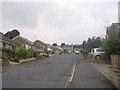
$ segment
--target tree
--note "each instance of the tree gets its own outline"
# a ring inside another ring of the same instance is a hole
[[[66,43],[61,43],[61,47],[63,47],[65,44]]]
[[[86,46],[87,51],[90,51],[93,47],[93,42],[91,38],[90,37],[87,41],[87,46],[86,44],[87,48]]]
[[[85,41],[83,41],[82,46],[83,49],[85,49],[87,44],[87,42]]]
[[[15,30],[9,31],[6,33],[4,35],[12,39],[21,34],[20,33],[17,29],[13,29]]]
[[[98,38],[95,38],[94,44],[94,48],[97,48],[101,46],[102,41],[100,37],[96,37]]]
[[[52,47],[53,46],[57,46],[57,43],[53,43]]]
[[[73,49],[78,48],[80,48],[80,45],[76,44],[74,46],[73,44]]]
[[[106,38],[104,41],[103,46],[104,51],[105,49],[105,53],[106,57],[109,57],[105,59],[110,59],[111,57],[111,55],[117,54],[115,55],[120,55],[120,32],[116,32],[118,31],[114,28],[109,29],[112,30],[108,32],[110,33],[107,33]]]
[[[91,37],[93,38],[88,38],[88,40],[87,41],[83,41],[82,45],[81,46],[83,49],[89,52],[91,52],[89,51],[93,48],[97,48],[100,47],[102,43],[102,39],[99,37]]]

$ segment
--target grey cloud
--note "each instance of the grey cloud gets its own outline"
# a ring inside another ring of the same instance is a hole
[[[3,25],[7,26],[5,25],[11,23],[14,25],[20,26],[24,27],[33,28],[37,27],[38,17],[39,19],[38,13],[43,11],[44,10],[44,6],[43,8],[40,12],[39,7],[40,5],[38,3],[26,2],[4,2],[2,5],[2,11],[3,21]],[[45,4],[40,3],[43,5]]]
[[[3,29],[7,29],[11,27],[19,27],[21,30],[21,34],[22,32],[24,36],[27,32],[31,32],[31,34],[27,35],[27,37],[33,39],[34,35],[47,42],[60,42],[77,43],[81,43],[81,42],[89,37],[103,35],[105,34],[105,30],[104,26],[106,25],[106,20],[109,20],[111,23],[117,21],[117,3],[111,2],[102,2],[96,3],[92,2],[83,3],[79,2],[78,4],[77,2],[71,3],[73,2],[68,3],[50,2],[39,2],[35,3],[31,2],[20,2],[18,3],[3,3]],[[33,36],[29,36],[32,35],[33,33]]]

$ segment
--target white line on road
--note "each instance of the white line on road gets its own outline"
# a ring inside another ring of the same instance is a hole
[[[75,59],[74,64],[71,75],[70,82],[74,79],[73,78],[75,71],[76,65],[76,61]]]
[[[64,88],[69,88],[69,86],[71,82],[73,79],[75,72],[76,65],[76,61],[75,59],[70,73],[65,84]]]

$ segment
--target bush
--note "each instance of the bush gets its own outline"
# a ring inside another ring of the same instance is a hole
[[[116,55],[120,55],[120,42],[114,40],[114,41],[110,39],[107,39],[104,41],[103,48],[105,51],[105,56],[109,57],[107,58],[110,59],[111,55],[118,54]]]
[[[12,54],[14,53],[14,51],[6,48],[2,48],[2,51],[3,53]]]
[[[40,57],[44,56],[44,53],[40,53],[36,56]]]
[[[9,59],[15,55],[15,50],[11,50],[6,48],[2,48],[2,58],[4,59],[5,58]]]
[[[15,54],[21,59],[25,59],[29,57],[29,52],[26,48],[22,47],[20,47],[16,49]]]
[[[10,60],[6,58],[1,61],[5,62]]]
[[[34,51],[32,50],[28,50],[28,55],[27,56],[28,58],[32,58],[34,54]]]
[[[16,57],[12,58],[11,57],[10,61],[17,62],[19,62],[18,58]]]

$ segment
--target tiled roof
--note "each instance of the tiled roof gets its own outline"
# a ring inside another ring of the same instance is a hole
[[[19,35],[12,39],[14,41],[18,44],[21,45],[21,44],[25,44],[32,45],[34,43],[29,40]]]
[[[33,45],[37,47],[40,47],[41,44],[46,46],[47,45],[43,42],[39,40],[37,40],[33,42]]]

